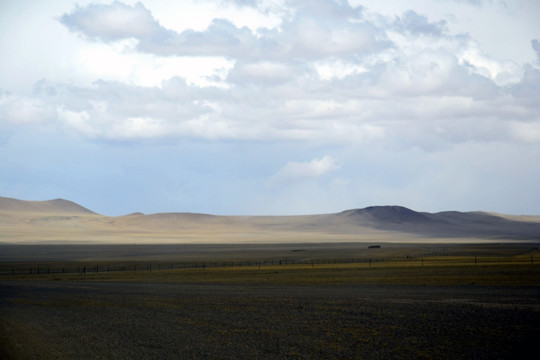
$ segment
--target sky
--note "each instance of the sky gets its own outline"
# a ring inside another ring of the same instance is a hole
[[[136,212],[196,212],[223,215],[287,215],[328,213],[376,205],[402,205],[418,211],[490,211],[511,214],[540,214],[540,3],[536,0],[299,0],[67,1],[0,0],[0,196],[30,200],[69,199],[103,215],[116,216]]]

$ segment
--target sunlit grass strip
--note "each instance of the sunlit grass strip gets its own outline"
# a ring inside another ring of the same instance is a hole
[[[511,257],[438,257],[392,261],[378,261],[359,263],[317,264],[291,264],[285,265],[206,267],[153,271],[104,272],[97,274],[59,274],[23,275],[8,277],[6,279],[35,280],[84,281],[127,281],[197,283],[295,285],[356,285],[364,284],[377,285],[414,285],[447,286],[475,285],[482,286],[540,286],[540,262],[536,263],[527,262],[524,256]]]

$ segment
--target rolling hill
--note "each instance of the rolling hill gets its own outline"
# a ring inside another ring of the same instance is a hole
[[[88,209],[71,201],[61,199],[57,199],[45,201],[27,201],[4,197],[0,197],[0,212],[21,213],[47,213],[70,214],[70,215],[77,214],[96,214]]]
[[[110,217],[98,214],[71,201],[60,199],[45,201],[29,201],[0,197],[0,243],[218,243],[261,242],[348,242],[353,241],[376,242],[463,242],[479,240],[486,241],[540,241],[540,216],[521,217],[481,212],[464,212],[450,211],[435,213],[419,212],[400,206],[374,206],[361,209],[351,209],[339,213],[296,216],[224,216],[190,213],[164,213],[150,214],[134,213],[124,216]]]

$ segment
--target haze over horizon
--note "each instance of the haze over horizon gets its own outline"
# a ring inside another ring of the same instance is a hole
[[[375,205],[398,205],[419,211],[489,211],[509,214],[540,215],[540,3],[534,0],[481,0],[351,1],[325,0],[295,1],[278,0],[128,1],[0,1],[0,196],[28,200],[68,199],[103,215],[116,216],[131,213],[193,212],[221,215],[283,215],[331,213]]]

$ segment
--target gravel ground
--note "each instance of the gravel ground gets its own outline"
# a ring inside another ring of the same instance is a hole
[[[530,351],[536,354],[540,322],[540,288],[527,288],[466,286],[458,287],[400,286],[291,286],[177,283],[77,282],[6,282],[0,282],[0,359],[7,359],[506,359],[527,358],[524,354]]]

